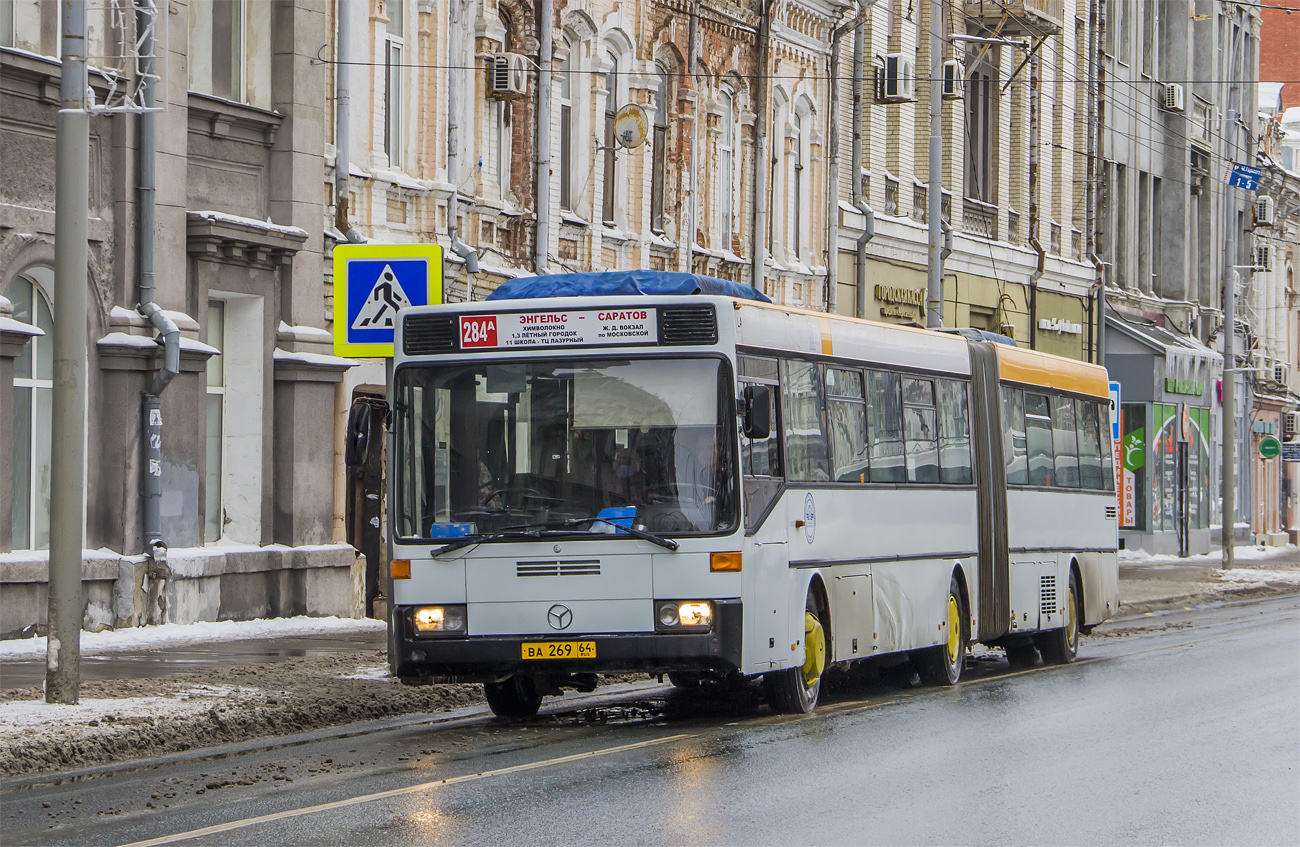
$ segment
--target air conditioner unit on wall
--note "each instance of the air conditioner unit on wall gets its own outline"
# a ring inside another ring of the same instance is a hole
[[[964,63],[958,60],[950,60],[943,63],[943,85],[942,96],[944,100],[959,100],[964,98]]]
[[[884,67],[878,70],[878,98],[885,102],[911,102],[915,100],[915,66],[913,57],[900,53],[892,53],[885,56]]]
[[[1160,108],[1173,112],[1185,112],[1185,94],[1184,87],[1177,83],[1171,83],[1163,86],[1161,90]]]
[[[1287,440],[1300,437],[1300,412],[1287,412],[1284,416],[1284,424],[1283,422],[1284,436]]]
[[[1257,272],[1262,271],[1272,271],[1271,258],[1271,249],[1267,244],[1255,245],[1254,252],[1254,259],[1253,263]]]
[[[520,54],[508,53],[496,53],[488,59],[488,95],[489,99],[506,100],[519,99],[527,94],[527,59]]]
[[[1273,367],[1272,378],[1274,382],[1286,384],[1289,378],[1289,365],[1283,362],[1275,362]]]
[[[1256,225],[1270,227],[1274,225],[1275,221],[1275,202],[1273,197],[1264,195],[1257,198],[1255,210]]]

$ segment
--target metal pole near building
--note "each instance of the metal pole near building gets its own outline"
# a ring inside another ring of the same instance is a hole
[[[79,696],[79,640],[83,609],[81,580],[83,537],[85,403],[87,335],[87,311],[89,115],[86,109],[86,7],[80,2],[69,2],[62,5],[62,49],[61,107],[57,117],[56,138],[55,283],[58,294],[54,304],[54,361],[51,498],[46,702],[75,705]]]
[[[930,83],[929,92],[930,120],[927,209],[928,219],[928,271],[926,324],[929,329],[943,327],[942,279],[943,275],[942,236],[942,102],[944,0],[931,0],[930,31]]]

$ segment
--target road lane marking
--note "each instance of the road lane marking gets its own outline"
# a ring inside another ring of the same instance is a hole
[[[551,759],[427,782],[401,788],[357,796],[341,800],[238,820],[165,836],[129,843],[121,847],[147,847],[178,842],[249,827],[259,824],[292,818],[415,793],[437,788],[573,762],[596,757],[629,751],[697,737],[691,734],[680,734],[671,736]]]

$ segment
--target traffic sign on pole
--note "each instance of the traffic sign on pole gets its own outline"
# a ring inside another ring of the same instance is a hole
[[[339,244],[334,249],[334,348],[337,355],[352,357],[393,357],[397,312],[401,308],[442,303],[442,248],[436,244],[396,245],[385,244]]]

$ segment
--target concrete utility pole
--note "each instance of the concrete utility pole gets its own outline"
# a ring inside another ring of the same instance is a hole
[[[943,276],[942,236],[942,103],[944,0],[931,0],[930,33],[930,90],[929,180],[927,192],[928,238],[927,328],[940,328],[943,324],[942,280]]]
[[[80,2],[67,2],[62,6],[61,88],[56,130],[55,278],[58,294],[54,304],[54,361],[51,498],[46,702],[75,705],[79,697],[79,640],[83,609],[81,581],[83,538],[85,404],[87,335],[86,320],[87,312],[89,117],[85,103],[88,82],[86,64],[86,7]]]

